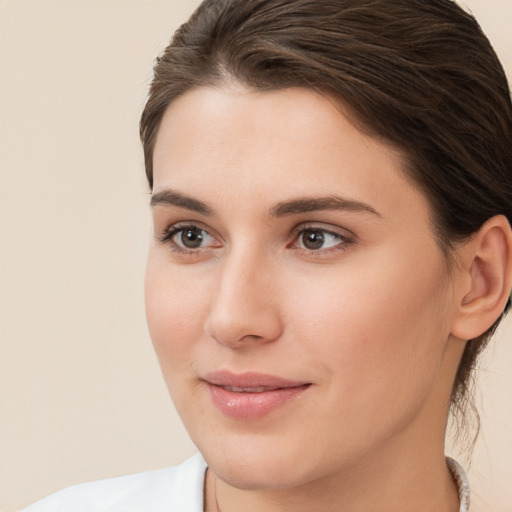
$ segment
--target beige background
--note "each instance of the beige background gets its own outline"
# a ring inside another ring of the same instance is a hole
[[[0,9],[0,510],[10,512],[62,487],[82,481],[160,467],[180,462],[194,451],[170,403],[146,332],[142,294],[144,262],[149,229],[147,199],[137,125],[154,59],[179,23],[184,21],[198,1],[172,0],[3,0]],[[481,375],[483,426],[470,473],[476,495],[486,496],[488,511],[512,511],[512,323],[510,319],[488,354],[487,369]],[[512,0],[467,0],[496,46],[510,75],[512,71]]]

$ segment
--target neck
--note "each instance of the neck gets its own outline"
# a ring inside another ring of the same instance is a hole
[[[444,455],[444,436],[432,424],[420,434],[413,424],[408,430],[402,432],[379,449],[371,449],[368,453],[328,474],[315,480],[288,488],[247,490],[235,488],[217,477],[209,469],[206,488],[206,512],[287,512],[291,510],[295,512],[389,512],[407,512],[414,510],[425,512],[459,512],[459,500],[457,487],[449,470]],[[307,458],[307,449],[303,455]]]
[[[347,472],[325,478],[291,489],[253,490],[237,489],[222,481],[209,469],[206,484],[206,512],[213,512],[282,512],[292,510],[296,512],[364,512],[408,512],[412,510],[420,510],[424,512],[459,512],[459,501],[457,489],[443,457],[425,459],[416,454],[409,463],[397,463],[391,460],[383,464],[377,469],[374,464],[362,460],[356,467],[347,468]]]

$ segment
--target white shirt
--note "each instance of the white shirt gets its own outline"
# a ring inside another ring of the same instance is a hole
[[[204,479],[207,466],[201,455],[197,454],[180,465],[160,470],[151,471],[72,486],[49,496],[26,508],[21,512],[203,512]],[[449,468],[458,486],[460,499],[460,512],[467,512],[469,508],[469,488],[467,479],[461,466],[451,459],[447,458]]]
[[[151,471],[125,476],[105,479],[93,482],[72,486],[49,496],[25,508],[22,512],[203,512],[203,492],[205,473],[207,466],[201,455],[197,454],[180,465],[160,470]]]

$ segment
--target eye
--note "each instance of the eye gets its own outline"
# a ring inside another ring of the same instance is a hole
[[[319,229],[306,229],[308,230],[303,230],[298,239],[298,245],[308,250],[317,250],[331,248],[337,245],[341,242],[341,236]]]
[[[331,250],[343,250],[354,241],[347,236],[319,227],[303,227],[298,233],[294,241],[293,247],[311,252],[323,252]]]
[[[220,246],[220,243],[204,229],[196,225],[172,225],[160,240],[162,243],[166,243],[170,245],[171,249],[177,252],[194,252],[198,250],[216,247]]]
[[[176,244],[180,245],[189,249],[196,249],[202,246],[203,242],[208,241],[209,238],[211,238],[206,231],[201,229],[197,227],[191,227],[189,228],[183,228],[179,230],[173,235],[172,239]]]

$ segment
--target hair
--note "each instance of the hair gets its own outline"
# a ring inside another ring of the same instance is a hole
[[[234,82],[258,91],[278,90],[293,87],[305,87],[334,99],[361,130],[401,150],[406,159],[405,174],[429,199],[432,209],[433,231],[449,263],[454,246],[470,237],[492,216],[503,213],[511,223],[512,215],[512,105],[505,73],[489,41],[474,18],[451,0],[204,0],[187,23],[178,29],[167,48],[157,59],[147,102],[139,124],[147,177],[151,189],[153,184],[153,150],[161,119],[169,104],[186,92],[201,86],[222,87]],[[479,356],[503,315],[483,335],[468,341],[459,366],[451,396],[451,411],[463,413],[469,408],[476,412],[472,400],[472,374]]]

